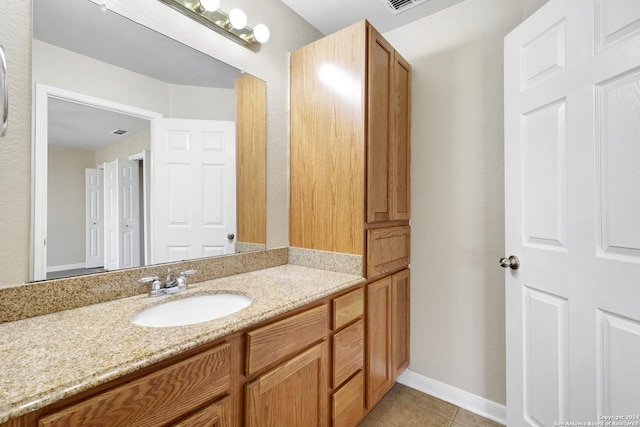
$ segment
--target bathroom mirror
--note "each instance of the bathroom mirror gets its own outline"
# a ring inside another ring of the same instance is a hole
[[[253,144],[264,140],[264,82],[87,0],[33,0],[33,73],[35,109],[34,170],[32,280],[42,280],[265,248],[265,146]],[[245,110],[258,115],[242,122]]]

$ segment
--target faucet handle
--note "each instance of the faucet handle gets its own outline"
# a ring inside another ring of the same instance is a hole
[[[153,282],[152,285],[152,290],[159,290],[162,286],[158,276],[150,276],[152,277],[148,277],[142,278],[138,280],[140,283],[144,283]]]

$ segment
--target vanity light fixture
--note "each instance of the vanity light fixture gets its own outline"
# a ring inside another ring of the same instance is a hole
[[[267,27],[263,24],[259,24],[253,29],[247,26],[247,15],[241,10],[236,8],[231,10],[229,15],[218,9],[220,2],[219,0],[158,0],[192,19],[221,34],[231,40],[251,50],[256,52],[260,50],[262,44],[269,40],[270,33]]]

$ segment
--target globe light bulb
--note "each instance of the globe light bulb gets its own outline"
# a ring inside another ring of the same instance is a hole
[[[240,29],[244,28],[247,22],[247,18],[245,14],[242,10],[238,9],[232,9],[229,14],[229,21],[233,27],[233,28]]]
[[[200,0],[200,6],[207,11],[211,12],[215,11],[219,8],[220,4],[220,0]]]
[[[265,43],[269,40],[270,36],[270,32],[267,26],[263,24],[257,24],[254,29],[253,32],[254,36],[257,41],[261,43]]]

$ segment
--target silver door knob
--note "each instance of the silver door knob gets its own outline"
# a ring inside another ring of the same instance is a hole
[[[504,257],[500,259],[500,263],[501,267],[506,268],[510,268],[514,270],[518,270],[520,266],[520,262],[517,256],[512,255],[508,258]]]
[[[229,241],[230,240],[233,240],[235,238],[235,234],[233,233],[228,233],[227,237]]]

